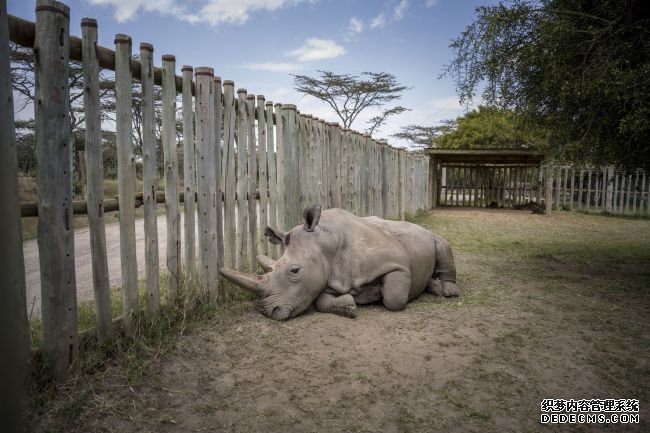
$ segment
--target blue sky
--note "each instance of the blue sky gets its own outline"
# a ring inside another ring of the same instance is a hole
[[[80,21],[83,16],[98,19],[100,45],[112,48],[115,33],[129,34],[133,40],[134,52],[138,51],[140,41],[154,44],[155,63],[159,66],[162,54],[175,54],[179,73],[182,65],[214,67],[216,74],[253,94],[264,94],[268,101],[297,104],[300,111],[331,121],[339,121],[326,104],[295,92],[291,73],[315,75],[317,70],[330,70],[336,73],[387,72],[394,74],[401,83],[410,87],[399,104],[412,110],[391,119],[375,136],[388,139],[394,145],[407,145],[388,136],[411,123],[430,125],[463,114],[453,83],[449,78],[437,79],[440,73],[452,56],[448,45],[473,19],[475,6],[495,2],[491,0],[109,0],[66,0],[71,9],[71,34],[80,35]],[[35,2],[28,0],[8,0],[8,13],[33,21]],[[361,131],[366,128],[365,122],[377,112],[367,112],[359,117],[352,127]]]

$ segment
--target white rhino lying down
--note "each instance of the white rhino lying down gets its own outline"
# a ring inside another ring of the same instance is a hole
[[[266,273],[265,275],[250,275],[224,268],[220,270],[221,275],[236,284],[258,294],[257,309],[274,320],[285,320],[299,315],[314,302],[317,310],[356,318],[356,305],[381,301],[390,310],[403,310],[408,302],[427,290],[438,295],[459,296],[459,289],[455,283],[456,271],[450,246],[446,240],[417,225],[406,222],[389,221],[376,217],[358,217],[342,209],[321,210],[319,205],[304,210],[304,225],[294,227],[288,234],[267,227],[265,233],[271,243],[282,245],[283,255],[277,262],[266,256],[258,256],[257,260]]]

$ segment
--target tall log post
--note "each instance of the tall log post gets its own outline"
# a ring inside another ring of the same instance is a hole
[[[166,250],[166,263],[168,271],[168,294],[170,299],[177,298],[181,283],[181,252],[179,200],[178,189],[178,156],[176,140],[176,118],[175,55],[162,55],[162,62],[162,138],[164,158],[165,190],[166,198],[165,202],[167,235]]]
[[[185,64],[182,68],[183,83],[182,88],[183,143],[183,173],[184,195],[184,268],[190,285],[194,284],[197,278],[195,250],[195,222],[196,204],[195,200],[196,194],[196,160],[192,90],[193,76],[193,68]]]
[[[223,211],[224,203],[223,199],[224,193],[223,188],[224,186],[222,169],[223,165],[223,150],[222,141],[224,112],[222,83],[220,77],[215,76],[213,82],[213,135],[215,183],[214,188],[215,194],[213,202],[215,209],[216,251],[217,269],[224,267],[224,230]],[[213,293],[213,300],[221,296],[220,274],[215,272],[214,278],[216,278],[219,288],[216,293]]]
[[[246,102],[248,138],[247,157],[248,172],[247,181],[248,227],[249,232],[248,237],[248,255],[250,270],[256,272],[258,265],[256,259],[258,254],[257,221],[257,202],[256,198],[257,188],[257,175],[258,177],[257,162],[256,129],[255,120],[255,95],[247,95]]]
[[[143,138],[143,182],[145,249],[146,304],[148,314],[152,316],[157,315],[160,305],[159,276],[160,275],[157,218],[156,183],[157,173],[157,149],[155,129],[154,87],[153,76],[153,45],[142,42],[140,46],[141,70],[142,106]]]
[[[247,271],[247,249],[248,221],[247,196],[248,192],[247,187],[247,174],[248,130],[247,107],[246,102],[247,93],[246,89],[238,89],[237,93],[238,97],[237,148],[237,164],[236,168],[237,174],[237,236],[236,241],[237,259],[236,268],[240,271]]]
[[[265,105],[266,126],[267,130],[266,137],[267,150],[268,182],[269,194],[268,225],[276,230],[277,226],[277,169],[275,145],[273,102],[267,101]],[[267,247],[269,248],[270,257],[277,258],[278,254],[277,245],[271,244]],[[263,229],[260,234],[263,235]]]
[[[298,224],[302,215],[302,211],[300,208],[300,179],[298,179],[300,150],[297,145],[297,121],[296,106],[292,104],[282,105],[282,151],[283,167],[281,177],[278,173],[278,183],[282,185],[281,189],[283,194],[284,207],[279,209],[283,216],[284,229],[289,230]]]
[[[235,156],[235,148],[236,112],[234,94],[234,81],[225,80],[223,84],[224,121],[223,144],[223,166],[225,170],[223,175],[224,181],[223,191],[224,195],[224,265],[233,269],[236,265],[236,199],[235,195],[236,187]]]
[[[284,190],[285,186],[284,177],[284,156],[283,109],[282,104],[276,103],[274,106],[275,110],[276,140],[276,154],[277,198],[277,228],[284,230],[286,229],[285,215],[285,194]]]
[[[268,241],[264,234],[265,227],[268,225],[268,193],[269,189],[268,184],[267,137],[268,128],[267,127],[265,105],[265,98],[262,94],[257,96],[256,110],[258,125],[258,157],[259,179],[260,210],[258,231],[260,236],[259,245],[260,252],[265,255],[269,254]]]
[[[124,308],[124,324],[126,335],[133,335],[135,331],[135,318],[139,311],[138,281],[135,235],[135,159],[132,138],[132,103],[131,46],[131,39],[128,35],[117,34],[115,38],[115,72],[116,104],[116,141],[118,157],[118,189],[120,213],[120,241],[122,284],[122,289]]]
[[[0,345],[3,349],[0,373],[0,423],[7,432],[28,432],[26,412],[26,397],[30,343],[29,325],[27,316],[25,270],[23,251],[20,208],[18,188],[17,158],[15,137],[13,95],[11,84],[8,19],[6,0],[0,0],[0,143],[0,201],[4,204],[0,209],[0,243],[3,247],[3,258],[0,263]]]
[[[216,168],[215,155],[216,147],[214,142],[213,85],[214,73],[212,68],[206,67],[198,67],[194,69],[196,94],[195,98],[197,175],[197,199],[199,242],[199,272],[201,285],[207,292],[211,300],[215,300],[218,294],[217,267],[216,230]]]
[[[111,335],[112,315],[105,232],[104,211],[103,165],[102,150],[100,102],[99,87],[99,64],[95,48],[97,41],[97,23],[94,19],[84,18],[81,23],[82,34],[83,73],[85,86],[84,99],[85,121],[85,139],[87,178],[86,198],[89,227],[92,268],[93,287],[96,316],[96,329],[98,340],[104,343]]]
[[[77,309],[75,280],[72,173],[72,147],[70,141],[68,71],[69,35],[69,8],[61,3],[49,0],[38,0],[36,7],[36,30],[34,43],[35,67],[35,105],[38,205],[38,240],[41,282],[43,341],[43,353],[56,381],[64,381],[76,366],[78,358]]]

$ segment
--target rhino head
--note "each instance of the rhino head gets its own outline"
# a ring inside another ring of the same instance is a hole
[[[304,225],[298,226],[286,233],[267,227],[264,233],[271,243],[282,246],[283,256],[277,261],[263,255],[257,256],[258,263],[266,273],[262,275],[252,275],[225,268],[220,269],[220,274],[235,284],[254,293],[258,296],[256,308],[265,315],[275,320],[285,320],[296,316],[303,312],[319,295],[326,288],[330,269],[330,264],[327,258],[332,255],[327,253],[335,246],[332,234],[318,227],[321,210],[320,206],[314,206],[303,210]]]

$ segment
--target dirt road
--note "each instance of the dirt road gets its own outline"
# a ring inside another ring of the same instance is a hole
[[[75,230],[76,282],[78,302],[93,300],[92,273],[89,228]],[[41,305],[40,270],[37,240],[33,239],[25,242],[23,246],[26,274],[28,316],[33,318],[40,317]],[[106,224],[106,237],[110,287],[121,287],[120,244],[119,223]],[[144,220],[139,218],[136,222],[136,250],[139,278],[144,278],[145,271],[144,258]],[[166,252],[166,226],[165,215],[160,215],[157,220],[160,266],[164,267]],[[183,233],[181,229],[181,238],[184,239]]]

